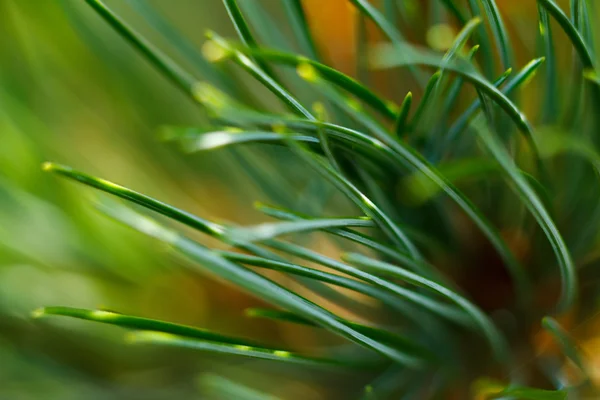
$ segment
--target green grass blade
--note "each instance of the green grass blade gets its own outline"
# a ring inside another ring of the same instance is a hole
[[[324,229],[327,232],[363,245],[397,261],[410,268],[422,274],[431,276],[434,268],[430,265],[423,265],[427,262],[417,262],[411,259],[407,254],[399,252],[396,249],[383,244],[366,235],[351,229],[345,228]],[[307,215],[298,213],[278,207],[269,206],[257,203],[256,208],[260,211],[275,218],[287,220],[312,220],[316,218]],[[421,241],[425,244],[429,244],[427,241],[426,235],[420,232],[414,232],[408,228],[404,228],[408,235],[412,237],[416,242]]]
[[[483,94],[478,90],[477,93],[481,106],[481,110],[487,122],[488,126],[495,126],[494,119],[494,111],[493,106],[490,100]],[[510,73],[510,69],[508,72]]]
[[[351,279],[344,276],[306,267],[285,261],[278,261],[268,258],[253,256],[235,252],[225,251],[217,251],[217,254],[229,260],[255,267],[263,268],[284,273],[307,278],[350,290],[363,294],[379,301],[401,312],[405,315],[412,318],[411,312],[417,312],[417,310],[406,303],[405,299],[414,304],[418,304],[423,300],[424,296],[407,290],[403,292],[404,297],[397,295],[393,295],[386,291],[378,287],[364,283],[355,279]],[[439,308],[439,312],[448,311],[444,306],[440,307],[436,308],[436,303],[433,303],[433,308],[437,309]],[[426,301],[430,301],[426,297]]]
[[[244,45],[253,48],[259,47],[237,3],[237,0],[223,0],[223,3],[232,22],[236,31]],[[260,60],[256,60],[259,67],[275,80],[275,76],[273,70],[266,64]]]
[[[384,212],[389,215],[392,220],[399,221],[403,219],[400,215],[400,210],[392,197],[389,196],[386,185],[382,185],[381,178],[376,176],[376,171],[383,172],[380,165],[374,163],[369,159],[360,159],[360,163],[356,162],[352,163],[352,170],[359,185],[362,185],[365,191],[382,210]],[[415,243],[421,245],[427,241],[416,241]],[[410,237],[414,239],[415,236],[407,231]],[[425,235],[416,235],[423,239]],[[414,230],[410,227],[409,230]]]
[[[375,52],[372,59],[375,67],[381,69],[386,69],[416,64],[425,65],[453,72],[472,84],[478,90],[487,96],[506,112],[526,138],[534,153],[536,152],[535,144],[532,139],[532,128],[526,117],[519,109],[509,98],[486,79],[478,73],[468,61],[460,59],[456,59],[448,61],[441,59],[439,55],[429,51],[416,49],[411,46],[405,45],[403,49],[399,49],[384,45],[379,47]]]
[[[504,260],[517,286],[517,292],[522,302],[527,296],[527,280],[521,268],[497,231],[484,216],[472,203],[467,197],[459,191],[431,165],[414,150],[395,141],[390,143],[391,148],[380,141],[369,137],[357,131],[332,124],[326,124],[327,129],[340,134],[339,139],[348,140],[352,143],[361,143],[372,146],[378,149],[380,153],[384,153],[401,165],[408,165],[422,172],[440,187],[467,213],[486,235]],[[294,127],[312,125],[311,121],[296,121],[286,120],[282,118],[277,121]]]
[[[458,24],[462,26],[466,24],[468,20],[459,7],[454,1],[455,0],[440,0],[441,3],[447,8],[451,15],[453,15],[456,20],[457,20]]]
[[[238,5],[236,0],[223,0],[223,3],[231,20],[236,31],[241,40],[245,45],[249,47],[254,48],[258,47],[258,44],[245,20],[245,19]]]
[[[239,112],[232,119],[226,122],[243,125],[247,123],[255,124],[268,129],[272,129],[276,131],[246,131],[236,128],[226,128],[221,131],[217,131],[214,136],[203,128],[189,127],[171,127],[167,130],[176,135],[183,144],[185,148],[191,151],[198,150],[209,150],[229,145],[248,143],[277,143],[285,145],[286,140],[303,142],[312,147],[317,151],[322,149],[317,133],[318,129],[322,128],[326,129],[328,137],[336,142],[335,144],[351,147],[354,151],[381,162],[392,162],[387,158],[383,158],[371,141],[366,135],[362,135],[358,138],[348,134],[346,130],[338,125],[328,123],[261,114],[255,114],[246,119],[242,117],[244,121],[240,121],[240,116],[244,112]],[[312,132],[312,135],[305,134],[285,133],[282,128],[291,130]],[[218,118],[228,119],[228,112],[222,112]],[[200,137],[206,133],[210,137],[205,140]]]
[[[383,0],[383,14],[392,26],[398,29],[399,17],[400,10],[399,10],[397,2],[394,0]]]
[[[356,41],[355,50],[356,54],[366,54],[369,46],[367,34],[367,19],[364,15],[360,14],[356,17],[355,40]],[[372,85],[372,77],[369,68],[368,61],[363,57],[356,57],[355,66],[355,75],[357,80],[367,86]],[[397,82],[393,82],[394,87],[397,87]]]
[[[407,124],[408,118],[412,104],[412,99],[413,97],[412,92],[408,92],[403,101],[401,105],[395,125],[395,132],[398,138],[403,137],[407,129]]]
[[[371,146],[378,149],[380,153],[384,154],[394,160],[400,165],[406,165],[423,172],[427,177],[442,188],[446,194],[460,206],[488,238],[504,261],[516,284],[519,301],[524,302],[527,297],[527,279],[521,267],[508,247],[497,231],[486,218],[464,194],[459,191],[442,175],[430,164],[425,160],[414,150],[395,141],[389,144],[394,148],[389,147],[380,141],[367,136],[358,131],[332,124],[324,124],[329,132],[340,134],[337,137],[349,143]],[[269,123],[276,122],[293,128],[302,127],[307,128],[315,125],[315,121],[297,120],[278,117]],[[347,195],[353,195],[349,191]]]
[[[574,340],[564,328],[553,318],[547,316],[542,319],[542,326],[547,332],[551,334],[554,339],[559,345],[563,353],[587,376],[589,376],[580,350]]]
[[[220,240],[224,240],[225,227],[192,214],[145,195],[119,185],[112,182],[97,178],[65,166],[52,163],[44,163],[43,167],[44,171],[51,172],[78,182],[139,205],[197,230]],[[280,259],[276,255],[250,243],[234,243],[233,245],[243,250],[249,251],[255,254],[276,259]],[[159,237],[160,240],[168,241],[172,238],[168,236],[166,237]],[[155,233],[168,232],[164,229],[157,229]],[[150,221],[148,227],[155,226]]]
[[[253,97],[236,84],[221,71],[214,67],[214,63],[208,62],[196,49],[193,44],[180,35],[151,4],[144,0],[128,0],[129,4],[139,13],[157,30],[163,35],[176,50],[198,69],[201,75],[209,81],[214,83],[231,95],[235,95],[239,98],[251,99]],[[291,199],[290,190],[284,185],[286,181],[272,174],[268,181],[264,178],[265,174],[261,170],[268,169],[268,165],[252,163],[252,155],[246,152],[234,150],[231,155],[242,168],[253,183],[270,198],[283,204],[294,204]]]
[[[261,46],[265,46],[280,49],[287,49],[298,48],[292,39],[281,22],[273,18],[270,11],[274,8],[263,1],[257,0],[247,0],[241,1],[237,0],[238,6],[255,33],[255,38],[260,39]],[[284,70],[282,71],[277,71],[277,78],[268,71],[267,75],[271,76],[276,81],[287,86],[296,93],[298,97],[311,102],[316,101],[313,94],[304,88],[303,84],[293,72]],[[272,64],[264,60],[260,60],[259,65],[267,65],[272,66]],[[251,56],[254,61],[258,59]]]
[[[291,0],[282,2],[282,4],[290,22],[296,38],[299,42],[304,53],[313,60],[318,60],[320,59],[315,42],[309,29],[308,22],[302,5],[301,0]]]
[[[579,23],[581,21],[580,17],[581,13],[581,7],[584,0],[570,0],[569,2],[571,19],[570,19],[573,24],[578,31],[581,31],[581,27]]]
[[[422,258],[417,248],[401,229],[365,195],[353,184],[327,163],[308,151],[298,143],[290,140],[288,143],[290,148],[318,172],[327,179],[347,196],[367,215],[373,218],[382,230],[395,244],[403,247],[416,259]],[[227,42],[213,35],[213,38],[223,47],[234,53],[238,64],[252,75],[261,83],[299,114],[314,122],[317,120],[290,94],[262,71],[254,65],[250,59],[238,51],[228,48]],[[321,123],[320,127],[329,125]]]
[[[370,142],[382,152],[387,149],[380,140],[387,142],[392,157],[398,160],[400,165],[407,163],[419,169],[423,169],[426,165],[415,163],[416,159],[410,159],[412,155],[420,161],[424,161],[418,153],[392,138],[389,134],[377,121],[372,119],[369,115],[359,112],[346,101],[338,96],[336,92],[327,91],[328,86],[323,86],[323,82],[314,74],[312,77],[312,83],[350,115],[369,129],[377,139],[370,139]],[[468,204],[464,202],[458,202],[463,206],[469,209],[470,215],[477,219],[477,223],[484,231],[497,247],[508,265],[520,287],[519,291],[522,295],[521,299],[525,299],[525,279],[517,264],[507,248],[502,245],[502,240],[498,235],[493,232],[494,230],[476,210],[472,204]],[[438,179],[437,184],[441,183]],[[364,209],[363,212],[367,213]]]
[[[139,51],[155,66],[177,86],[189,95],[192,92],[196,79],[181,68],[171,59],[147,41],[144,37],[129,26],[109,9],[104,3],[99,0],[85,0],[93,9],[123,37]]]
[[[187,137],[183,136],[180,140],[185,151],[190,152],[213,150],[229,146],[248,143],[279,143],[285,141],[286,137],[290,137],[283,133],[264,131],[250,131],[226,130],[209,132],[205,132],[192,128],[168,128],[173,132],[182,131],[186,133]],[[316,144],[320,143],[319,139],[313,136],[298,134],[296,135],[291,135],[290,139],[292,140]]]
[[[333,360],[307,357],[286,351],[269,348],[243,338],[232,337],[206,330],[157,320],[133,316],[101,310],[91,310],[66,307],[46,307],[34,311],[32,315],[36,318],[51,316],[63,316],[107,324],[140,331],[150,331],[154,334],[165,338],[170,337],[177,337],[181,340],[193,340],[198,342],[198,346],[205,346],[204,349],[221,353],[232,354],[306,364],[346,366],[351,367],[357,367],[361,365],[353,365],[353,361]],[[421,348],[415,346],[413,351],[414,357],[421,356],[417,351]],[[140,333],[134,331],[132,339],[139,339]],[[406,349],[411,349],[411,342],[405,341]],[[381,332],[375,333],[380,336],[386,336]],[[376,329],[368,332],[374,333]],[[422,354],[426,354],[425,349]]]
[[[239,85],[234,85],[231,79],[221,71],[215,68],[213,64],[209,62],[203,57],[199,53],[192,43],[180,34],[174,26],[149,2],[145,0],[126,0],[128,4],[154,28],[158,32],[164,37],[173,48],[193,64],[193,65],[204,79],[216,84],[222,89],[231,94],[238,94],[246,95],[239,90]]]
[[[389,344],[404,351],[408,354],[417,357],[430,360],[434,358],[433,354],[425,348],[410,340],[402,336],[385,329],[357,323],[345,320],[347,324],[357,330],[373,338]],[[245,314],[250,317],[257,318],[264,318],[279,321],[310,326],[316,326],[314,323],[293,313],[273,309],[255,308],[245,310]]]
[[[144,55],[162,72],[188,95],[189,95],[196,101],[204,102],[201,99],[212,99],[212,96],[206,94],[206,85],[199,85],[194,77],[183,70],[169,58],[149,43],[140,35],[128,26],[108,9],[102,2],[94,0],[87,0],[89,4],[123,36],[136,48]],[[245,170],[255,176],[257,175],[254,171],[255,166]],[[262,189],[266,188],[268,193],[272,193],[268,185],[262,184]],[[237,159],[242,161],[248,158],[241,155]],[[182,50],[190,50],[184,47]],[[190,51],[186,51],[186,56]],[[280,198],[276,196],[272,198]]]
[[[265,154],[259,151],[252,151],[256,149],[248,149],[248,151],[233,149],[227,157],[231,156],[233,160],[248,178],[249,183],[253,184],[270,199],[275,202],[292,206],[296,206],[297,197],[295,195],[296,189],[283,174],[277,172],[283,172],[277,170],[276,163],[266,159]]]
[[[397,118],[398,106],[392,102],[381,98],[367,87],[354,79],[324,64],[297,55],[269,49],[242,49],[241,51],[249,54],[257,58],[284,65],[295,67],[301,71],[301,75],[312,74],[310,67],[316,71],[321,77],[346,91],[359,99],[387,118],[393,119]]]
[[[495,58],[492,49],[493,49],[493,45],[489,37],[485,26],[479,26],[476,40],[482,49],[483,61],[483,66],[484,76],[490,79],[496,75],[495,70]],[[482,12],[478,0],[468,0],[468,5],[473,18],[482,18]]]
[[[476,28],[480,25],[481,21],[480,17],[475,17],[467,22],[460,31],[454,39],[452,45],[445,54],[444,57],[445,60],[450,60],[456,57],[461,51],[469,39],[473,34]],[[468,56],[467,59],[471,59]]]
[[[594,69],[594,63],[592,54],[585,42],[583,37],[559,6],[552,0],[537,0],[540,5],[545,8],[550,15],[555,19],[567,35],[574,47],[583,65],[584,69]]]
[[[528,297],[527,290],[528,285],[526,277],[522,268],[496,229],[468,198],[461,192],[445,177],[417,153],[408,147],[404,147],[398,143],[395,147],[394,155],[398,155],[398,162],[407,162],[417,170],[421,172],[442,189],[473,221],[485,235],[501,256],[515,283],[518,301],[522,303],[526,302]]]
[[[151,219],[122,206],[112,205],[100,205],[102,212],[130,227],[167,244],[193,262],[192,266],[202,272],[209,272],[233,284],[243,290],[274,305],[293,312],[305,317],[330,331],[366,348],[370,349],[394,361],[415,368],[423,366],[413,360],[407,359],[404,354],[389,346],[366,336],[339,321],[339,317],[269,279],[239,264],[228,260],[219,254],[173,231],[162,226]]]
[[[595,41],[594,30],[592,26],[591,21],[590,14],[594,14],[594,7],[592,4],[585,1],[580,1],[581,12],[580,13],[580,20],[576,27],[579,26],[578,29],[582,34],[590,52],[594,57],[595,53]],[[591,12],[587,9],[592,8]]]
[[[450,109],[454,106],[461,92],[462,86],[464,81],[461,77],[457,77],[453,85],[449,91],[449,95],[448,95],[445,103],[444,110],[448,110],[445,112],[448,113]],[[468,60],[472,61],[480,47],[479,45],[474,45],[467,54],[465,58]]]
[[[583,76],[585,79],[593,83],[598,86],[600,86],[600,77],[596,72],[591,70],[586,70],[588,71],[584,71]]]
[[[423,258],[418,249],[411,239],[407,236],[403,229],[397,224],[370,199],[364,194],[352,183],[319,157],[302,148],[296,143],[293,147],[298,155],[303,159],[325,178],[356,204],[365,214],[373,219],[378,226],[395,245],[405,249],[410,256],[416,260],[422,260]]]
[[[211,373],[202,373],[198,380],[198,382],[202,395],[208,395],[210,399],[224,399],[247,400],[283,400],[279,397],[277,397],[255,390],[255,389],[242,384],[238,381],[226,378],[222,376]]]
[[[334,105],[340,109],[351,119],[359,123],[367,129],[371,135],[385,142],[389,142],[395,140],[383,125],[377,120],[369,115],[360,103],[355,99],[344,94],[337,90],[319,75],[317,71],[306,65],[312,71],[308,72],[303,68],[298,70],[301,77]]]
[[[475,305],[457,293],[437,283],[397,266],[377,260],[369,258],[359,254],[344,254],[343,259],[351,263],[378,273],[384,274],[391,277],[402,280],[417,286],[423,287],[443,296],[461,308],[472,317],[479,329],[490,345],[497,360],[503,363],[507,362],[508,351],[506,342],[502,334],[494,325],[488,317]]]
[[[574,304],[577,294],[577,279],[574,265],[569,252],[560,232],[553,221],[541,200],[523,176],[508,153],[499,140],[484,127],[479,127],[478,132],[480,138],[491,154],[495,158],[505,171],[507,180],[514,188],[522,201],[533,215],[545,234],[553,249],[560,268],[562,287],[561,297],[558,304],[558,309],[563,311],[570,308]]]
[[[525,387],[510,387],[503,390],[502,392],[494,394],[490,399],[516,398],[524,400],[567,400],[568,392],[564,390],[548,390]]]
[[[540,153],[542,157],[550,159],[554,157],[567,153],[580,159],[589,164],[596,174],[597,183],[600,183],[600,155],[593,144],[587,139],[567,133],[550,129],[546,129],[538,134],[538,142],[540,146]],[[586,214],[584,218],[585,223],[581,225],[577,232],[573,232],[569,242],[573,254],[577,254],[577,250],[581,248],[589,245],[589,241],[596,236],[597,227],[599,215],[597,207],[592,207]],[[577,196],[579,192],[575,191],[572,195]],[[578,223],[573,221],[574,225]]]
[[[397,286],[393,293],[380,287],[368,284],[361,281],[287,262],[275,261],[270,259],[233,252],[221,251],[217,253],[228,259],[251,266],[268,269],[284,273],[303,277],[354,291],[375,299],[388,306],[419,325],[423,323],[420,318],[424,317],[420,311],[425,310],[446,320],[462,326],[468,326],[472,323],[464,313],[456,308],[432,299],[409,289]],[[287,250],[289,245],[281,243],[276,245]]]
[[[406,267],[414,271],[430,278],[441,279],[440,274],[436,271],[435,267],[423,260],[417,261],[411,258],[408,254],[402,253],[391,247],[385,245],[368,236],[354,230],[346,228],[338,229],[324,229],[327,232],[370,248],[399,262]],[[259,205],[258,209],[268,215],[278,218],[291,220],[308,219],[310,220],[315,219],[304,215],[300,215],[283,209]]]
[[[476,381],[473,385],[473,391],[478,398],[480,395],[487,400],[496,399],[504,399],[508,398],[512,399],[529,400],[566,400],[568,393],[566,390],[546,390],[520,386],[507,385],[501,382],[485,378],[483,378]]]
[[[473,182],[494,177],[496,175],[500,176],[502,171],[501,167],[493,160],[485,158],[466,158],[455,161],[447,162],[439,165],[439,169],[442,174],[454,184],[459,184],[463,182]],[[433,199],[441,192],[441,188],[433,183],[425,176],[421,173],[416,172],[403,178],[400,182],[400,186],[410,199],[411,203],[420,204],[424,203]],[[524,170],[520,173],[527,178],[531,185],[535,187],[536,191],[543,199],[545,205],[550,206],[552,202],[546,188],[534,177],[528,174]],[[540,147],[541,156],[545,158],[551,156],[551,143],[545,148]],[[565,148],[557,151],[578,151],[575,149],[569,149]],[[544,140],[552,140],[549,138],[544,138]]]
[[[556,60],[554,49],[554,43],[548,14],[546,10],[538,4],[539,24],[539,30],[544,50],[544,57],[546,61],[545,82],[545,97],[542,117],[544,122],[548,123],[552,123],[559,114],[559,95],[557,83],[558,83]]]
[[[584,139],[560,132],[548,131],[541,135],[539,135],[540,150],[543,157],[553,157],[567,152],[578,156],[589,163],[595,170],[600,179],[600,153],[595,149],[593,144]]]
[[[331,147],[330,142],[327,131],[322,123],[317,126],[317,135],[319,139],[320,144],[324,154],[330,163],[333,168],[340,173],[342,173],[342,169],[338,163],[334,155],[333,151]],[[313,104],[313,110],[319,122],[327,122],[327,113],[324,105],[320,102],[316,102],[318,103]],[[295,142],[297,140],[291,139]]]
[[[245,0],[238,1],[238,5],[251,24],[257,36],[263,44],[267,46],[282,49],[289,49],[294,47],[294,43],[290,39],[288,34],[281,29],[282,25],[280,21],[274,20],[271,16],[268,4],[263,1],[257,0]]]
[[[433,1],[429,7],[426,25],[431,26],[446,23],[446,17],[445,13],[444,8],[439,2]]]
[[[582,11],[579,16],[582,21],[576,22],[580,30],[569,19],[558,5],[552,0],[538,0],[538,3],[545,8],[550,15],[556,20],[571,42],[582,64],[584,73],[595,73],[595,65],[594,56],[591,48],[586,43],[584,36],[586,29],[586,19],[583,18],[587,15],[584,10],[585,4],[581,3]],[[571,101],[572,106],[568,109],[566,120],[567,125],[573,125],[577,117],[581,100],[580,73],[579,68],[576,64],[575,68],[576,78],[572,85],[572,89],[573,97]],[[593,104],[600,102],[600,88],[596,85],[590,87]],[[593,122],[597,125],[599,120],[593,117]]]
[[[148,344],[182,348],[204,351],[212,353],[247,357],[265,360],[271,360],[293,364],[309,365],[323,367],[337,367],[357,369],[369,369],[376,366],[372,364],[360,363],[351,360],[314,358],[283,350],[273,350],[265,348],[239,345],[232,345],[192,339],[181,336],[159,332],[147,331],[137,331],[129,334],[128,339],[131,343],[140,344]]]
[[[458,312],[454,307],[449,305],[418,294],[398,285],[391,283],[388,281],[339,261],[327,257],[308,249],[290,243],[275,241],[270,241],[265,244],[272,248],[289,254],[327,267],[346,274],[380,288],[401,298],[410,301],[416,305],[428,310],[445,319],[464,325],[469,325],[469,322],[465,321],[465,316],[463,312]]]
[[[318,219],[287,222],[264,223],[249,227],[235,227],[227,229],[225,233],[226,237],[229,237],[231,242],[254,242],[263,241],[274,238],[278,236],[296,233],[323,230],[344,227],[374,227],[374,222],[367,218],[328,218],[326,219]]]
[[[372,308],[359,300],[348,296],[328,285],[340,287],[371,297],[399,311],[409,317],[413,317],[409,312],[417,313],[416,309],[398,298],[370,285],[341,276],[305,267],[285,261],[285,259],[268,255],[260,256],[253,256],[236,252],[226,251],[215,251],[221,256],[231,261],[238,262],[242,264],[276,271],[295,276],[301,284],[325,299],[344,305],[346,309],[355,310],[363,309],[372,313]]]
[[[395,366],[391,366],[381,374],[364,387],[363,393],[359,400],[375,400],[392,398],[399,393],[403,394],[402,400],[415,400],[414,394],[425,385],[425,380],[422,375],[418,377],[415,374],[405,373]]]
[[[303,325],[311,326],[315,326],[312,322],[292,313],[287,312],[278,310],[262,308],[249,308],[244,311],[244,313],[247,317],[254,318],[261,318],[270,319],[278,321],[287,322]]]
[[[315,120],[314,116],[305,108],[267,73],[256,64],[246,55],[234,48],[225,40],[213,32],[208,32],[207,35],[208,40],[212,40],[215,44],[221,48],[225,54],[244,70],[256,79],[268,89],[284,103],[291,110],[297,114],[310,120]]]
[[[68,178],[142,206],[166,216],[200,231],[207,234],[221,237],[224,232],[222,227],[209,221],[184,211],[140,193],[134,191],[109,181],[89,175],[66,166],[48,162],[43,164],[43,170],[49,172]]]
[[[532,79],[540,65],[544,62],[544,58],[539,58],[533,60],[521,69],[518,74],[509,80],[506,72],[493,83],[496,87],[507,81],[506,86],[501,90],[505,95],[509,95],[516,89],[524,85]],[[446,139],[444,142],[447,146],[454,141],[466,128],[470,120],[472,120],[481,106],[480,99],[477,99],[462,113],[452,125],[449,130]]]
[[[410,122],[411,130],[414,130],[419,123],[425,112],[425,110],[430,104],[433,100],[439,82],[442,76],[442,72],[437,70],[431,77],[427,83],[422,97],[412,118]]]
[[[424,93],[411,123],[411,128],[413,132],[423,135],[423,132],[430,132],[434,131],[432,121],[438,121],[440,103],[451,101],[450,96],[458,96],[458,91],[455,87],[453,94],[448,91],[443,68],[433,74],[426,87]],[[481,22],[481,18],[472,18],[461,30],[454,39],[451,46],[446,52],[442,60],[444,62],[449,62],[459,56],[465,45],[477,27]],[[433,133],[428,133],[429,145],[433,142],[437,143],[439,142]],[[471,60],[478,47],[476,46],[467,55],[466,60]],[[463,78],[457,77],[456,80],[460,83]],[[426,122],[421,124],[422,119]]]
[[[572,62],[572,75],[570,85],[570,99],[569,104],[564,113],[563,122],[563,126],[570,127],[576,126],[579,121],[580,114],[582,110],[583,91],[584,87],[582,80],[582,72],[585,78],[586,73],[590,73],[595,74],[595,71],[589,69],[582,71],[582,62],[576,57]],[[577,0],[570,1],[571,15],[571,21],[576,30],[582,34],[584,30],[583,25],[584,23],[582,14],[583,10],[582,7],[584,2]],[[576,53],[578,51],[572,50]]]
[[[464,81],[461,77],[455,77],[442,101],[441,110],[442,108],[441,114],[444,121],[447,121],[453,109],[457,103],[462,92]],[[444,139],[440,140],[430,141],[428,147],[424,153],[427,155],[427,159],[435,160],[446,146],[444,144]],[[431,135],[434,137],[447,136],[448,132],[440,132],[443,130],[447,129],[447,124],[441,125],[441,123],[437,130]],[[476,53],[479,49],[479,45],[474,45],[466,56],[466,60],[473,60]]]
[[[455,187],[416,151],[395,141],[390,143],[391,148],[377,139],[370,138],[358,131],[332,124],[325,124],[328,130],[339,133],[339,138],[354,143],[373,146],[394,160],[400,165],[406,165],[424,173],[428,178],[441,187],[444,192],[459,205],[481,230],[490,241],[504,261],[516,284],[519,301],[524,302],[527,297],[527,290],[528,284],[522,268],[496,229],[468,198]],[[282,118],[277,121],[292,126],[310,126],[315,124],[309,121],[287,120]]]
[[[349,0],[361,13],[374,22],[375,25],[389,38],[393,45],[403,45],[406,41],[398,29],[392,24],[367,0]],[[414,77],[417,83],[424,87],[425,79],[422,72],[420,71],[414,65],[409,67],[409,70]]]
[[[504,70],[511,68],[513,65],[513,52],[510,46],[510,40],[495,0],[481,0],[490,23],[491,28],[500,56]]]
[[[51,171],[125,199],[157,212],[201,231],[220,240],[226,240],[224,234],[227,228],[206,220],[153,199],[110,182],[95,178],[85,174],[75,171],[70,168],[49,163],[44,165],[45,170]],[[263,257],[267,257],[276,260],[282,260],[277,255],[253,244],[249,243],[229,243],[235,247]],[[312,290],[320,289],[313,286]]]
[[[206,340],[216,342],[239,345],[254,346],[262,346],[261,344],[247,339],[227,336],[211,331],[183,325],[166,322],[158,320],[127,315],[110,311],[98,310],[94,310],[66,307],[44,307],[31,312],[33,317],[38,318],[49,316],[63,316],[118,326],[129,329],[138,330],[148,330],[172,334],[184,337]]]

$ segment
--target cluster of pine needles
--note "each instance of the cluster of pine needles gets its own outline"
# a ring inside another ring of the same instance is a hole
[[[273,220],[258,225],[242,226],[213,222],[117,184],[55,163],[45,163],[43,169],[108,194],[96,205],[101,212],[165,244],[188,261],[186,267],[215,276],[269,303],[273,308],[249,309],[244,318],[265,318],[288,324],[309,325],[345,339],[340,345],[298,351],[207,330],[103,310],[48,307],[34,311],[35,316],[61,315],[127,328],[130,341],[268,360],[331,379],[336,385],[324,385],[328,398],[402,399],[499,398],[538,399],[593,398],[600,377],[594,369],[594,354],[584,347],[593,334],[597,304],[600,210],[598,113],[600,92],[595,71],[593,1],[571,0],[568,13],[551,0],[537,0],[538,13],[529,17],[537,35],[536,51],[525,64],[517,66],[514,45],[495,0],[433,1],[460,30],[445,52],[411,44],[403,27],[403,2],[383,1],[381,9],[366,0],[347,0],[358,19],[379,29],[380,43],[357,37],[358,80],[328,66],[313,35],[301,0],[281,1],[287,20],[275,24],[261,1],[222,0],[239,37],[234,41],[208,31],[201,53],[163,22],[155,28],[169,37],[172,50],[195,65],[203,76],[193,76],[126,23],[99,0],[85,1],[145,58],[197,104],[207,124],[197,127],[169,127],[162,133],[191,153],[231,148],[242,161],[246,145],[274,148],[287,160],[287,168],[268,167],[273,158],[245,160],[248,177],[266,192],[274,205],[257,204],[257,209]],[[558,35],[569,42],[570,71],[560,70],[555,48]],[[213,249],[186,235],[177,222],[225,244]],[[333,243],[339,254],[323,254],[311,246],[311,236]],[[137,11],[151,22],[162,17],[142,0],[134,3]],[[373,70],[391,94],[383,98],[372,82]],[[281,43],[273,49],[262,45],[257,31]],[[394,89],[408,86],[416,93],[414,107],[412,92],[399,94]],[[350,210],[351,216],[332,215],[328,210]],[[284,25],[292,29],[293,39],[279,29]],[[303,181],[302,197],[293,182]]]

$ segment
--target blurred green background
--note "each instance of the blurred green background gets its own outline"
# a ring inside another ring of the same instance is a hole
[[[220,283],[183,271],[179,261],[149,239],[110,220],[93,210],[93,193],[43,173],[39,165],[46,160],[56,161],[110,179],[203,216],[245,223],[258,221],[251,202],[266,199],[249,181],[235,155],[227,151],[199,156],[182,155],[181,149],[158,140],[157,127],[166,124],[196,125],[202,123],[200,110],[171,85],[81,1],[0,0],[0,250],[0,399],[122,399],[206,398],[211,386],[224,384],[216,376],[225,370],[227,376],[259,384],[244,360],[210,357],[124,345],[122,330],[71,320],[31,321],[29,312],[43,305],[61,305],[91,308],[100,307],[238,334],[284,342],[286,333],[266,321],[238,323],[245,307],[258,302]],[[220,0],[181,0],[149,2],[199,49],[205,29],[210,26],[229,36],[234,33]],[[166,41],[124,1],[110,1],[111,7],[159,46],[169,50]],[[295,387],[296,394],[311,389]],[[282,383],[277,391],[288,391]]]

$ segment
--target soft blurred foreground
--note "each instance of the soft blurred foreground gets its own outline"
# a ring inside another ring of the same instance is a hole
[[[31,310],[51,304],[88,308],[102,307],[123,312],[284,342],[286,331],[267,321],[248,321],[242,326],[237,322],[247,306],[258,305],[257,301],[219,282],[183,271],[175,257],[149,239],[100,215],[93,207],[94,195],[42,173],[41,163],[51,159],[110,179],[202,215],[243,222],[258,221],[251,203],[263,196],[244,173],[244,169],[227,150],[217,155],[186,156],[177,147],[160,142],[157,127],[166,124],[199,124],[202,120],[197,108],[168,83],[81,1],[41,1],[1,0],[0,5],[0,133],[0,397],[4,399],[136,399],[193,398],[209,392],[211,386],[227,385],[219,376],[223,369],[231,377],[257,382],[241,361],[124,345],[122,330],[101,326],[91,330],[89,323],[61,319],[35,322],[30,319]],[[176,1],[151,3],[199,49],[206,27],[223,28],[224,33],[233,34],[220,1]],[[149,37],[158,36],[126,2],[112,1],[111,5]]]
[[[286,172],[285,185],[298,193],[289,193],[301,210],[308,175],[275,150],[266,152],[250,149],[188,155],[172,143],[164,143],[162,125],[203,125],[203,113],[126,43],[82,1],[37,1],[1,0],[0,5],[0,129],[2,141],[0,155],[0,399],[94,399],[253,398],[256,389],[285,399],[291,392],[295,398],[321,398],[318,374],[311,376],[314,387],[302,383],[290,369],[273,363],[126,344],[122,329],[62,318],[34,320],[29,315],[40,306],[56,305],[109,310],[190,325],[285,346],[294,343],[298,349],[332,341],[330,336],[310,328],[294,327],[265,320],[243,319],[244,309],[265,304],[217,280],[187,271],[181,264],[186,263],[150,239],[101,215],[94,207],[95,193],[56,179],[41,170],[42,163],[51,160],[102,176],[201,216],[248,225],[265,219],[253,209],[253,201],[273,201],[247,172],[249,163],[254,163],[268,175],[275,169]],[[188,49],[199,56],[206,28],[217,29],[223,36],[236,35],[220,0],[134,1],[107,1],[117,13],[167,52],[173,51],[168,37],[160,36],[151,25],[187,38]],[[268,0],[275,18],[282,13],[278,0]],[[199,76],[202,71],[176,54],[171,54]]]

